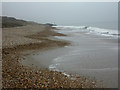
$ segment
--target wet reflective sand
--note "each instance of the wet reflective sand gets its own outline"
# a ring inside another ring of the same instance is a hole
[[[71,32],[57,31],[63,33],[64,33],[68,35],[67,37],[61,36],[55,38],[71,41],[71,45],[70,46],[66,46],[62,48],[57,48],[41,52],[38,52],[30,55],[26,57],[26,58],[23,62],[24,65],[34,65],[41,68],[41,66],[44,67],[51,69],[51,70],[64,71],[72,73],[79,74],[85,76],[89,76],[103,82],[103,86],[111,88],[118,87],[118,65],[118,44],[117,39],[112,37],[108,37],[97,35],[87,34],[89,33],[83,32]]]

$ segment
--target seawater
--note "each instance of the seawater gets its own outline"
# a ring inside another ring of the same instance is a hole
[[[39,52],[29,57],[32,58],[32,60],[36,61],[47,68],[48,68],[51,70],[59,71],[61,72],[65,75],[69,77],[69,75],[68,73],[74,73],[77,74],[85,76],[94,77],[99,81],[99,80],[103,82],[103,85],[110,88],[114,88],[118,87],[118,44],[117,39],[119,34],[115,30],[102,28],[95,27],[89,26],[54,26],[60,30],[54,30],[57,32],[62,33],[68,35],[66,36],[57,36],[53,37],[56,38],[69,41],[71,42],[71,45],[60,48],[53,49],[41,52]],[[67,73],[65,73],[63,72],[69,72]]]
[[[89,34],[89,33],[94,34],[106,36],[109,36],[118,38],[119,37],[119,33],[118,30],[114,29],[107,29],[95,27],[89,26],[53,26],[55,27],[62,30],[64,33],[67,32],[85,32]],[[66,31],[63,31],[64,30]]]

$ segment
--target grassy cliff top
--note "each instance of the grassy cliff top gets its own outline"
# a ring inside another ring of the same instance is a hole
[[[2,28],[8,28],[13,27],[24,26],[30,24],[39,24],[34,22],[22,20],[21,19],[17,19],[13,17],[1,16],[0,19],[2,19]]]

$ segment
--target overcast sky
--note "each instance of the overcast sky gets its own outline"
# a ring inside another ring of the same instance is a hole
[[[34,21],[41,23],[54,22],[61,25],[75,25],[83,23],[83,24],[86,23],[104,22],[109,22],[116,21],[117,23],[118,17],[118,6],[117,2],[77,2],[79,3],[67,2],[65,3],[64,1],[63,3],[57,2],[56,3],[50,2],[51,3],[47,2],[43,3],[44,2],[34,2],[36,3],[30,2],[15,2],[17,3],[11,2],[4,2],[2,5],[3,12],[2,13],[3,15],[15,17],[21,19],[27,20]]]

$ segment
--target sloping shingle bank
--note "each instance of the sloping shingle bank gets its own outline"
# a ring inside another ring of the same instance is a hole
[[[63,35],[52,31],[52,28],[48,26],[39,26],[33,25],[35,26],[26,26],[18,28],[12,28],[11,30],[8,28],[3,31],[3,41],[8,40],[8,42],[4,42],[2,52],[2,78],[3,88],[92,88],[99,87],[96,85],[96,81],[90,80],[89,78],[83,77],[74,76],[72,75],[69,77],[60,72],[55,71],[51,71],[47,69],[38,69],[34,67],[30,67],[21,65],[20,63],[22,54],[20,53],[22,52],[34,50],[39,50],[48,49],[52,47],[61,47],[67,45],[71,44],[70,43],[66,41],[56,40],[51,40],[47,37],[50,36],[54,36]],[[19,45],[19,40],[16,39],[20,39],[22,43],[20,44]],[[12,41],[14,42],[11,47],[11,45],[10,42]],[[25,42],[24,39],[27,40],[28,38],[28,42]],[[9,34],[9,32],[13,32],[14,30],[14,33]],[[30,42],[29,39],[32,39]],[[33,28],[30,28],[31,27]],[[12,37],[13,36],[15,37]],[[28,53],[29,55],[29,52]]]

